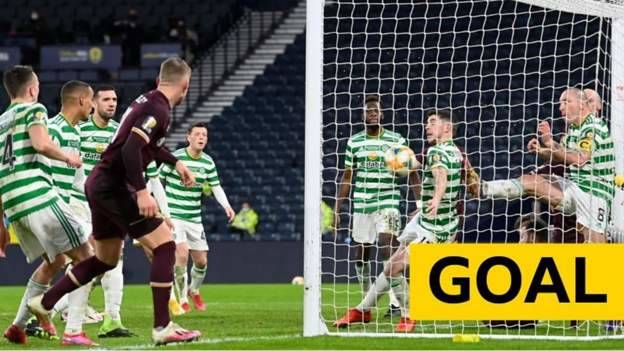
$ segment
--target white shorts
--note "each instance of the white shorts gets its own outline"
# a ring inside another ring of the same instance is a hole
[[[14,227],[15,233],[19,240],[20,246],[26,257],[29,264],[45,253],[51,261],[58,255],[80,246],[87,241],[87,237],[81,225],[66,203],[59,199],[57,202],[53,204],[28,215],[12,223]]]
[[[84,202],[71,196],[69,206],[71,210],[74,214],[76,218],[83,228],[84,231],[87,236],[90,236],[92,232],[92,225],[91,212],[88,203]]]
[[[570,180],[562,177],[556,176],[555,178],[563,192],[563,200],[559,207],[565,215],[576,215],[576,221],[585,227],[599,233],[605,233],[610,214],[610,207],[606,200],[593,195],[580,189],[577,184]]]
[[[389,208],[387,209],[383,209],[373,213],[354,213],[352,237],[355,242],[371,244],[376,242],[379,233],[386,233],[394,235],[398,235],[401,225],[400,214],[398,209]]]
[[[415,243],[437,243],[439,242],[436,235],[430,231],[426,229],[420,225],[420,217],[422,212],[418,212],[406,225],[401,234],[397,239],[400,243],[404,244]],[[454,240],[454,236],[449,236],[446,242],[451,242]]]
[[[184,243],[186,242],[191,250],[202,251],[209,251],[209,247],[206,240],[203,224],[201,223],[195,223],[171,218],[174,225],[173,235],[176,244]]]

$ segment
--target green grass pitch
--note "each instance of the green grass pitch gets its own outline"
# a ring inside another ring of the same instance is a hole
[[[204,334],[198,343],[169,346],[165,348],[180,349],[376,349],[380,350],[395,349],[624,349],[624,340],[606,340],[583,342],[579,341],[487,340],[472,344],[455,344],[449,338],[437,339],[413,338],[377,338],[328,336],[309,338],[302,337],[302,312],[303,290],[302,286],[282,285],[207,285],[202,288],[209,309],[204,312],[194,312],[174,319],[184,327],[198,329]],[[122,310],[124,324],[140,336],[131,338],[113,339],[99,339],[95,337],[98,325],[86,325],[86,331],[104,349],[144,349],[153,348],[150,339],[152,317],[151,294],[148,286],[137,285],[126,287]],[[12,321],[23,291],[23,287],[1,287],[0,292],[0,326],[4,329]],[[23,346],[9,344],[3,337],[0,341],[0,349],[59,349],[59,341],[45,341],[29,337],[29,345]],[[330,305],[334,300],[341,306],[354,301],[355,297],[347,298],[339,293],[334,296],[326,295],[324,313],[327,319],[335,314]],[[102,292],[99,286],[93,291],[91,300],[96,308],[102,309]],[[387,318],[379,330],[388,331],[391,323]],[[57,327],[61,332],[64,326],[56,320]],[[362,327],[356,327],[353,331],[363,331]],[[367,331],[374,331],[369,324]]]

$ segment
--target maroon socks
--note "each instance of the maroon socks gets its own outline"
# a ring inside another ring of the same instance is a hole
[[[175,252],[176,246],[174,242],[170,241],[159,246],[153,250],[153,256],[150,277],[150,281],[153,297],[154,319],[154,328],[165,327],[169,324],[170,318],[168,308],[168,302],[173,282],[174,276],[173,270],[175,262]]]

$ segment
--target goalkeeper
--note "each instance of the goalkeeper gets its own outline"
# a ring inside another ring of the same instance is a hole
[[[416,324],[407,315],[407,285],[402,274],[408,264],[408,244],[413,243],[448,243],[454,241],[460,223],[457,207],[460,196],[460,189],[464,156],[453,141],[453,126],[451,112],[443,110],[432,110],[427,113],[426,134],[428,143],[432,145],[428,150],[423,164],[418,163],[417,168],[423,168],[421,198],[424,209],[416,214],[406,226],[398,239],[400,247],[392,256],[388,264],[358,306],[348,310],[346,315],[333,323],[337,327],[345,327],[354,323],[368,323],[371,319],[371,309],[382,295],[389,290],[393,291],[401,307],[401,318],[396,328],[397,332],[412,332]],[[465,169],[465,180],[469,192],[476,196],[479,192],[479,178],[473,168]]]
[[[539,139],[533,138],[528,145],[529,151],[537,153],[541,158],[563,163],[569,167],[565,177],[534,174],[524,175],[517,179],[489,181],[483,184],[483,193],[486,197],[511,199],[529,195],[536,196],[539,200],[564,213],[576,215],[577,226],[587,242],[606,242],[605,234],[614,192],[614,146],[610,132],[605,121],[595,116],[594,111],[585,92],[576,88],[567,88],[560,97],[560,111],[568,125],[568,131],[559,144],[553,140],[550,125],[544,121],[538,124]]]

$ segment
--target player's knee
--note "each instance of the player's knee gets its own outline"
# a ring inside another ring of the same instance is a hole
[[[195,257],[193,261],[193,262],[195,266],[201,269],[204,269],[207,265],[207,257],[202,255],[203,256]]]

